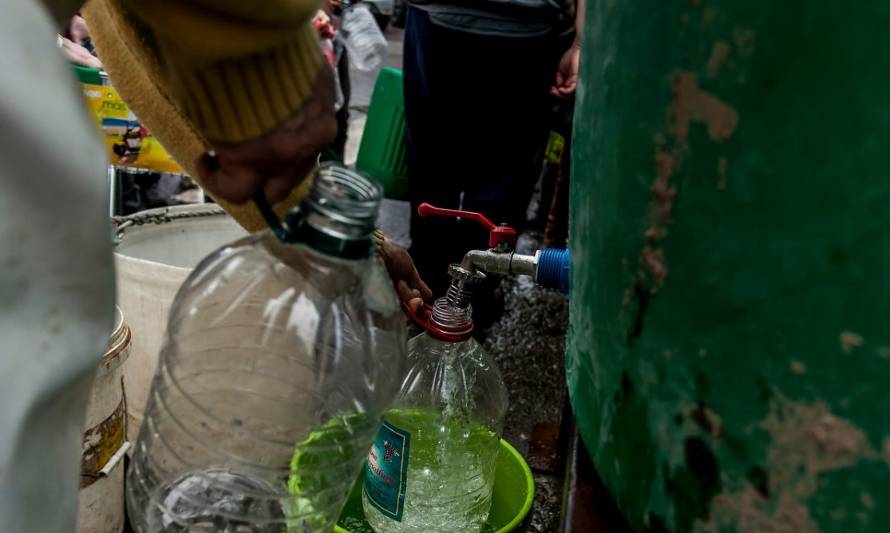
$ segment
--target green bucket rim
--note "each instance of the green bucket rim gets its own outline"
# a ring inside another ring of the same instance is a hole
[[[495,533],[506,533],[514,530],[525,520],[529,513],[533,504],[535,493],[535,486],[533,474],[529,466],[524,458],[510,443],[503,439],[500,442],[502,448],[507,450],[508,452],[516,461],[521,467],[526,480],[526,497],[521,508],[519,513],[506,525]]]
[[[512,520],[503,527],[497,530],[496,533],[507,533],[516,530],[527,518],[533,504],[535,493],[535,485],[533,473],[523,456],[506,440],[500,439],[500,445],[501,449],[506,451],[511,457],[521,468],[526,481],[526,490],[525,499],[518,513],[514,516]],[[334,529],[334,533],[349,533],[351,532],[335,524]]]

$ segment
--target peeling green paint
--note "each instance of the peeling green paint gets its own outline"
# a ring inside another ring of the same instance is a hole
[[[718,0],[589,0],[574,133],[572,191],[573,294],[567,360],[568,382],[580,429],[600,474],[637,531],[841,532],[885,530],[890,519],[890,435],[890,233],[890,8],[880,1],[859,2],[854,9],[826,3]]]

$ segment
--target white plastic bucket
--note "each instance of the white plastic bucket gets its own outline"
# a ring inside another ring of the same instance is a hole
[[[81,460],[81,475],[76,533],[120,533],[124,526],[124,471],[122,458],[129,446],[126,436],[126,401],[122,373],[122,366],[129,356],[131,333],[118,308],[115,317],[115,326],[107,348],[93,382],[88,404]]]
[[[148,394],[155,371],[167,324],[168,313],[179,287],[199,261],[224,244],[245,236],[246,232],[218,206],[211,204],[203,204],[148,210],[124,218],[118,229],[116,253],[118,303],[130,326],[133,338],[130,358],[124,369],[124,381],[127,393],[128,409],[128,438],[134,444],[141,427]]]

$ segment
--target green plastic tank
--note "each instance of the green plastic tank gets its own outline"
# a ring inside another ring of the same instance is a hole
[[[405,121],[403,91],[403,76],[400,70],[385,66],[381,71],[376,81],[356,162],[356,168],[376,178],[384,188],[384,193],[387,198],[406,200],[408,196],[408,187],[405,140]]]
[[[849,5],[820,2],[756,0],[636,1],[588,0],[574,133],[571,200],[572,296],[567,357],[568,385],[582,436],[602,479],[636,532],[884,532],[890,527],[890,303],[890,10],[886,2],[868,0]]]

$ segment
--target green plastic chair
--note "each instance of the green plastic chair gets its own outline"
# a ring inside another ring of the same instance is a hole
[[[368,111],[363,135],[356,162],[356,169],[373,177],[383,186],[385,198],[408,200],[408,187],[405,140],[405,121],[402,71],[386,66],[381,71],[376,81]]]

